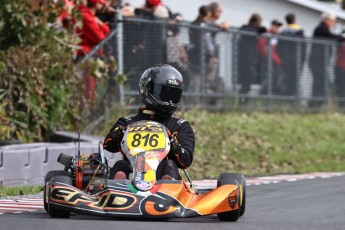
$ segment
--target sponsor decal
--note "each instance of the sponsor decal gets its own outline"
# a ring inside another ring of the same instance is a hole
[[[71,187],[61,186],[54,186],[51,195],[51,201],[58,203],[66,204],[71,206],[82,207],[92,209],[100,209],[106,211],[126,210],[131,208],[139,201],[134,195],[124,192],[108,190],[95,197],[96,196],[90,196],[75,189]]]
[[[178,86],[180,85],[180,82],[175,79],[170,79],[169,81],[168,79],[168,84]]]
[[[124,117],[124,119],[128,121],[133,120],[131,119],[135,116],[133,115],[129,116]]]
[[[231,209],[234,209],[236,205],[237,201],[237,196],[229,196],[228,199],[229,204]]]
[[[136,127],[131,127],[129,130],[129,132],[141,131],[154,132],[163,132],[163,129],[161,127],[147,126],[149,127],[137,126],[139,127],[134,126]]]
[[[162,153],[158,151],[147,151],[145,154],[145,158],[147,159],[158,158],[158,159],[160,158]]]
[[[158,192],[162,185],[160,184],[161,185],[156,185],[148,191],[139,191],[134,185],[130,184],[128,184],[128,187],[130,191],[139,196],[143,196],[146,197],[150,195],[154,194]]]
[[[137,160],[136,174],[135,179],[139,181],[140,180],[141,180],[143,169],[143,157],[142,155],[138,155]]]
[[[136,195],[144,197],[146,197],[150,195],[151,195],[153,194],[149,191],[138,191],[136,194]]]
[[[149,190],[152,186],[151,182],[147,181],[143,181],[145,180],[141,181],[136,181],[135,184],[136,188],[140,189],[138,190],[142,190],[144,191]]]
[[[185,121],[186,123],[186,120],[180,119],[180,121],[179,119],[177,123],[180,125],[182,125]]]

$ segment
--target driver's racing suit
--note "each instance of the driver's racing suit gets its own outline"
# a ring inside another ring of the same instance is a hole
[[[114,130],[118,127],[126,127],[130,124],[137,121],[144,120],[150,120],[158,122],[164,125],[169,130],[171,134],[175,133],[177,141],[177,147],[169,152],[168,157],[169,161],[162,162],[160,166],[157,171],[157,176],[167,174],[178,180],[179,176],[177,167],[183,169],[184,169],[190,166],[193,160],[193,155],[195,143],[195,138],[193,130],[188,121],[183,120],[172,116],[164,117],[158,115],[151,111],[144,108],[139,108],[138,114],[126,117],[122,117],[115,123],[106,137],[103,144],[104,149],[110,152],[119,152],[119,142],[122,140],[117,140],[118,138],[114,137]],[[113,177],[118,170],[124,171],[128,179],[128,175],[131,171],[130,165],[128,161],[124,160],[125,161],[118,161],[114,166],[111,171],[112,171],[110,177]]]

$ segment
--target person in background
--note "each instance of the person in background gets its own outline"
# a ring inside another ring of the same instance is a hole
[[[102,22],[106,23],[111,27],[113,27],[115,17],[116,9],[115,10],[116,5],[111,1],[107,0],[103,0],[103,7],[99,10],[96,13],[96,17],[98,17]]]
[[[105,38],[109,34],[110,30],[108,25],[95,16],[97,12],[104,8],[104,4],[103,0],[88,0],[86,6],[82,4],[78,6],[82,17],[82,27],[76,27],[76,34],[78,34],[81,40],[79,44],[80,48],[78,51],[78,56],[79,58],[90,52],[92,49],[94,47]]]
[[[313,100],[309,104],[310,108],[315,108],[320,107],[325,99],[326,87],[328,86],[324,83],[329,80],[325,77],[327,77],[327,67],[329,63],[330,59],[332,55],[332,46],[326,46],[322,44],[314,43],[312,49],[310,56],[309,62],[309,66],[312,73],[313,79],[313,87],[312,92]],[[320,40],[325,40],[329,41],[340,42],[344,41],[344,37],[340,35],[335,34],[330,30],[335,26],[336,20],[336,16],[330,13],[326,12],[321,15],[321,21],[318,26],[314,29],[313,38]]]
[[[135,9],[135,13],[136,17],[146,18],[153,19],[167,19],[170,17],[171,13],[161,0],[146,0],[144,6],[140,8]]]
[[[343,41],[342,44],[340,44],[337,51],[337,55],[335,63],[335,88],[336,96],[338,97],[339,103],[338,103],[340,108],[344,108],[345,106],[345,41]]]
[[[273,93],[274,94],[280,94],[282,91],[282,81],[281,68],[282,62],[277,51],[278,38],[276,36],[279,32],[280,28],[283,24],[277,19],[271,20],[271,25],[266,34],[273,36],[269,38],[265,36],[263,36],[258,39],[257,47],[259,55],[259,68],[260,80],[262,81],[262,85],[261,90],[263,94]],[[268,77],[269,73],[268,64],[268,55],[269,49],[271,50],[272,64],[272,79],[271,83],[270,83]],[[269,83],[271,84],[272,92],[269,92]]]
[[[243,95],[249,94],[251,84],[255,83],[259,83],[258,76],[258,50],[256,49],[258,36],[263,33],[267,31],[265,27],[262,26],[262,18],[258,13],[251,14],[248,24],[242,26],[239,30],[245,32],[240,34],[240,37],[238,43],[238,81],[241,85],[240,94],[244,96],[240,98],[240,104],[246,104],[248,98]]]
[[[296,17],[294,13],[289,13],[285,17],[287,25],[279,34],[287,37],[279,40],[277,48],[277,51],[282,61],[282,71],[284,90],[282,93],[283,95],[292,96],[297,96],[298,84],[297,80],[299,76],[303,66],[305,58],[305,44],[302,40],[298,41],[294,40],[289,40],[289,37],[296,38],[304,38],[304,32],[301,26],[296,23]]]
[[[121,7],[121,12],[124,17],[133,17],[134,15],[134,11],[135,9],[131,4],[129,0],[126,0]],[[120,0],[116,0],[115,6],[119,6],[121,1]]]
[[[208,59],[214,51],[212,48],[212,45],[209,40],[210,36],[207,36],[206,32],[201,30],[202,27],[206,27],[208,19],[210,15],[210,10],[209,12],[208,6],[201,6],[199,9],[197,18],[190,24],[194,27],[189,28],[189,35],[190,43],[187,48],[188,59],[189,63],[189,74],[190,78],[189,87],[186,91],[193,93],[200,93],[201,87],[201,79],[202,77],[201,72],[201,68],[203,64],[201,61],[201,55],[205,52],[207,56],[206,59]],[[196,96],[192,101],[198,106],[200,102],[199,100],[199,96]],[[201,45],[206,42],[206,45]],[[209,60],[205,60],[206,62]]]
[[[193,155],[195,143],[195,138],[193,130],[189,122],[173,116],[173,114],[179,106],[183,90],[183,76],[172,66],[166,65],[156,65],[144,71],[139,81],[139,96],[145,107],[139,109],[137,114],[119,118],[110,130],[105,139],[103,145],[104,149],[111,152],[119,152],[121,143],[124,133],[125,127],[134,122],[144,120],[150,120],[158,122],[164,125],[171,133],[170,141],[171,145],[170,151],[166,159],[162,161],[157,170],[157,179],[180,179],[178,168],[185,169],[189,167],[193,160]],[[128,179],[132,169],[128,159],[116,161],[110,172],[110,178],[119,179]]]
[[[58,14],[57,19],[58,21],[64,29],[69,30],[74,25],[75,21],[72,17],[71,14],[75,6],[75,4],[74,0],[64,0],[64,5],[60,13]],[[57,4],[57,2],[54,2],[54,4]]]
[[[217,22],[220,18],[222,14],[223,10],[222,5],[217,2],[212,2],[207,6],[210,13],[207,22],[207,26],[216,28],[220,31],[210,31],[206,34],[208,42],[207,43],[208,47],[207,66],[207,71],[206,90],[207,94],[219,93],[223,92],[224,88],[223,80],[219,76],[219,48],[216,42],[216,36],[218,32],[223,30],[227,30],[231,27],[227,22],[223,22],[219,23]],[[215,104],[214,98],[207,101],[210,104]]]
[[[188,58],[186,50],[183,43],[182,42],[180,36],[180,27],[179,23],[183,20],[182,14],[176,13],[171,20],[169,20],[167,28],[166,52],[167,56],[167,63],[177,69],[184,77],[184,87],[187,88],[189,87],[188,66]]]
[[[228,22],[224,22],[218,23],[217,22],[221,16],[223,11],[223,7],[217,2],[213,2],[208,5],[209,12],[210,10],[210,16],[208,19],[208,25],[220,28],[220,29],[227,30],[231,27],[230,26]]]
[[[95,16],[97,11],[101,10],[104,6],[103,7],[104,2],[101,0],[88,0],[86,6],[82,4],[77,7],[80,11],[82,19],[82,27],[75,27],[76,33],[80,39],[79,48],[77,52],[77,56],[76,61],[82,60],[85,55],[89,53],[92,49],[106,37],[110,31],[108,25]],[[94,77],[90,73],[89,68],[86,66],[83,73],[85,81],[85,90],[86,96],[89,101],[93,103],[95,100],[95,96],[96,83]]]

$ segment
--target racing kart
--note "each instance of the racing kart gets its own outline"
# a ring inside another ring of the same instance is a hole
[[[159,219],[203,216],[216,214],[221,221],[236,221],[245,213],[246,199],[246,185],[245,178],[242,174],[234,173],[224,173],[219,176],[217,182],[217,188],[205,190],[196,189],[185,170],[186,179],[176,180],[157,180],[156,172],[159,165],[167,156],[170,150],[169,132],[166,127],[159,123],[151,121],[139,121],[129,125],[124,132],[124,136],[121,142],[121,151],[123,155],[131,164],[134,169],[130,180],[118,180],[109,178],[109,168],[101,146],[99,152],[89,156],[81,155],[78,149],[78,155],[74,157],[61,153],[57,160],[65,166],[64,170],[49,171],[45,176],[44,197],[44,207],[51,217],[68,218],[71,212],[94,215],[117,217]]]

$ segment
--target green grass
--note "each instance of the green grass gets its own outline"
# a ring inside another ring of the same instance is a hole
[[[43,191],[43,186],[26,186],[14,187],[10,187],[0,186],[0,197],[7,196],[16,196],[28,194],[36,194],[42,191]]]
[[[246,175],[266,175],[284,173],[298,173],[332,171],[345,171],[345,115],[336,113],[332,114],[278,114],[256,113],[227,113],[221,114],[196,111],[190,111],[180,115],[192,123],[196,138],[196,145],[193,164],[189,170],[193,178],[217,177],[220,173],[232,171],[244,173]]]

